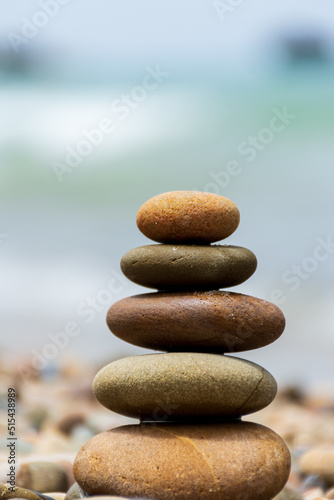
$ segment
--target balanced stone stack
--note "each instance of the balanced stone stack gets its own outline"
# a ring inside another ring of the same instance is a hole
[[[241,419],[244,415],[260,410],[270,404],[277,391],[276,382],[270,373],[256,364],[224,353],[250,350],[264,346],[276,340],[283,331],[286,322],[281,311],[274,304],[246,295],[218,289],[239,285],[253,274],[257,265],[256,256],[244,247],[212,244],[231,235],[239,225],[239,212],[234,203],[222,196],[202,192],[178,191],[159,195],[146,202],[137,213],[137,225],[143,234],[158,243],[133,249],[126,253],[121,262],[122,271],[133,282],[159,291],[126,298],[114,304],[108,311],[107,322],[110,329],[116,336],[134,345],[168,352],[123,358],[104,367],[95,377],[93,389],[98,400],[107,408],[123,415],[140,419],[140,424],[124,426],[104,432],[92,438],[78,453],[74,466],[74,475],[80,486],[90,494],[110,494],[133,498],[141,497],[156,500],[270,500],[285,486],[290,470],[290,456],[284,441],[270,429]]]

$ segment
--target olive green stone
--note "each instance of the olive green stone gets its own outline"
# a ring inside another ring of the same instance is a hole
[[[126,277],[139,285],[162,290],[193,289],[197,290],[208,289],[216,289],[234,286],[243,283],[255,272],[257,265],[256,257],[249,249],[237,246],[217,245],[171,245],[157,244],[138,247],[126,252],[121,261],[121,268]]]
[[[237,417],[260,410],[270,404],[276,394],[277,389],[276,382],[270,373],[260,366],[248,361],[224,355],[201,353],[165,353],[127,357],[111,363],[100,370],[94,379],[93,390],[100,403],[110,410],[127,416],[151,421],[192,419]]]
[[[15,499],[20,498],[30,500],[53,500],[53,498],[35,491],[29,490],[25,488],[15,486],[11,486],[10,484],[1,483],[0,486],[0,498],[4,500],[7,499]]]

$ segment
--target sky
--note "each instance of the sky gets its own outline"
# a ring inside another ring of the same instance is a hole
[[[270,369],[279,380],[318,380],[332,374],[334,337],[333,292],[334,252],[307,274],[295,290],[281,278],[295,266],[309,263],[320,238],[331,238],[333,206],[333,66],[312,64],[307,67],[288,67],[267,79],[273,61],[279,67],[276,41],[288,34],[323,34],[333,55],[334,0],[299,1],[225,0],[226,17],[220,19],[212,0],[178,2],[94,0],[0,0],[0,215],[0,273],[6,286],[1,289],[3,332],[0,347],[41,350],[49,341],[48,333],[60,331],[69,320],[76,319],[82,327],[82,335],[70,342],[72,352],[101,359],[108,354],[129,354],[131,348],[108,334],[104,318],[108,305],[104,303],[92,324],[76,314],[77,305],[104,289],[113,270],[119,270],[119,258],[132,247],[147,243],[135,226],[135,214],[142,202],[160,192],[179,189],[203,189],[214,184],[212,174],[222,174],[229,160],[239,160],[242,171],[225,186],[214,185],[218,192],[236,202],[242,214],[242,225],[231,243],[249,247],[258,256],[259,270],[239,291],[270,300],[272,289],[280,288],[287,297],[282,307],[287,317],[287,331],[275,345],[244,355]],[[7,35],[21,33],[24,26],[40,18],[46,22],[19,50],[38,57],[40,69],[52,69],[46,78],[41,72],[33,79],[5,78],[1,73],[1,51],[14,52]],[[68,147],[77,147],[84,131],[94,129],[104,117],[114,120],[118,128],[60,182],[53,169],[54,161],[63,161]],[[134,91],[142,82],[148,67],[160,67],[170,75],[123,120],[111,111],[113,102]],[[251,163],[237,151],[253,135],[267,137],[273,114],[286,109],[296,118],[262,146]],[[129,283],[122,292],[126,296],[147,291]],[[58,12],[49,18],[43,12],[53,7]]]
[[[270,2],[263,0],[229,0],[225,2],[217,0],[203,0],[195,2],[191,0],[162,2],[147,0],[137,2],[126,0],[121,1],[61,0],[64,5],[58,5],[57,11],[29,42],[29,47],[54,51],[62,58],[62,62],[70,60],[75,64],[103,61],[118,64],[123,61],[125,69],[129,69],[127,62],[128,58],[136,60],[138,64],[148,59],[181,61],[184,67],[194,64],[204,64],[210,62],[219,66],[222,62],[232,65],[237,61],[248,61],[265,54],[271,42],[281,35],[306,30],[314,31],[330,38],[334,32],[334,6],[332,0],[282,0],[278,2]],[[2,46],[8,46],[8,32],[20,34],[26,18],[31,21],[42,6],[57,0],[21,1],[10,2],[0,0],[1,13],[0,42]]]

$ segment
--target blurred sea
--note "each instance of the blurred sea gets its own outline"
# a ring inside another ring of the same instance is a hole
[[[186,189],[215,191],[232,199],[241,210],[240,228],[225,243],[249,247],[258,257],[258,270],[250,280],[233,290],[271,300],[273,289],[280,289],[281,302],[277,302],[287,317],[287,326],[282,338],[272,345],[257,351],[235,354],[262,364],[282,383],[318,384],[324,382],[334,388],[333,362],[334,348],[334,251],[312,266],[306,259],[312,258],[320,238],[327,241],[334,239],[333,219],[334,147],[333,139],[334,111],[333,87],[334,73],[327,67],[318,71],[281,72],[265,79],[251,74],[242,83],[228,78],[176,82],[170,77],[150,93],[122,120],[111,108],[113,103],[139,85],[144,74],[118,84],[80,85],[23,84],[20,80],[3,82],[0,88],[1,109],[0,126],[1,241],[0,246],[2,325],[1,350],[7,354],[41,352],[50,341],[50,334],[62,332],[69,320],[79,324],[80,334],[70,339],[65,349],[59,349],[59,355],[70,353],[101,364],[116,357],[147,352],[115,339],[104,325],[110,290],[113,302],[129,295],[149,291],[117,278],[112,292],[108,284],[119,272],[120,257],[131,248],[149,242],[136,228],[135,217],[139,206],[150,197],[161,192]],[[53,162],[64,162],[67,147],[75,148],[84,137],[82,130],[93,130],[106,117],[115,124],[115,131],[106,136],[60,183],[53,168]],[[280,131],[268,136],[263,131],[277,112],[284,113],[284,108],[293,117]],[[251,161],[240,145],[259,135],[267,140]],[[232,160],[238,164],[238,175],[229,175],[227,166]],[[293,266],[302,266],[304,277],[297,279]],[[283,274],[295,277],[294,284],[282,279]]]

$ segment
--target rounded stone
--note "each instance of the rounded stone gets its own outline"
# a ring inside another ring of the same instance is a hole
[[[161,290],[173,290],[183,289],[208,290],[234,286],[243,283],[255,272],[257,265],[256,257],[249,249],[237,246],[216,245],[210,246],[186,245],[149,245],[131,249],[124,255],[121,261],[121,269],[127,278],[140,285]]]
[[[74,474],[79,484],[91,494],[112,494],[134,497],[153,498],[157,500],[267,500],[274,497],[284,486],[288,478],[290,467],[290,456],[284,441],[273,431],[259,424],[239,421],[215,424],[197,425],[188,424],[130,425],[110,430],[97,435],[85,444],[79,452],[74,463]]]
[[[240,217],[239,211],[235,204],[229,199],[219,195],[204,192],[190,191],[174,191],[157,195],[143,204],[139,210],[136,218],[137,226],[144,235],[154,241],[162,243],[211,243],[224,239],[232,234],[239,225]]]
[[[276,395],[277,389],[276,381],[268,371],[254,363],[234,357],[215,354],[189,353],[167,353],[143,355],[120,359],[105,366],[96,375],[93,384],[93,392],[101,404],[112,411],[123,415],[148,421],[175,421],[192,419],[237,417],[260,410],[270,404]]]
[[[47,495],[44,495],[38,492],[30,490],[29,489],[16,486],[12,486],[8,483],[0,483],[0,498],[4,500],[7,499],[17,499],[17,498],[21,499],[34,500],[53,500],[53,498]]]
[[[68,479],[65,470],[59,465],[55,463],[46,461],[37,461],[35,462],[29,462],[22,464],[19,468],[16,478],[16,482],[17,486],[33,490],[44,493],[51,491],[66,492],[68,488]]]
[[[285,326],[285,318],[280,309],[270,302],[246,295],[237,293],[222,291],[204,291],[200,292],[173,292],[167,293],[161,292],[138,295],[122,299],[111,306],[107,315],[107,325],[116,336],[129,343],[142,347],[151,349],[173,351],[230,352],[236,352],[260,348],[273,342],[282,334]]]
[[[88,496],[88,493],[86,492],[75,482],[66,493],[65,500],[75,500],[84,498]]]
[[[300,457],[299,461],[299,465],[301,472],[305,475],[315,475],[319,477],[326,483],[327,487],[330,487],[334,485],[334,446],[330,445],[326,446],[318,447],[313,448],[306,452]]]

